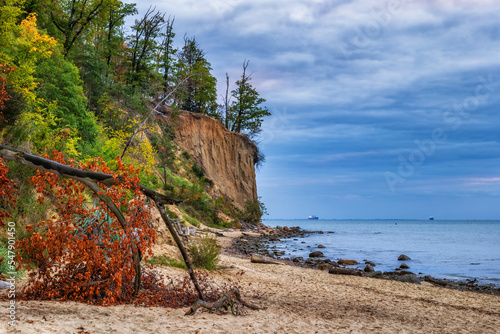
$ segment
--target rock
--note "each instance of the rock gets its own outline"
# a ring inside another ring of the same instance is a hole
[[[375,271],[373,272],[365,273],[365,276],[374,278],[374,277],[378,278],[382,278],[383,274],[381,271]]]
[[[359,263],[355,260],[345,259],[340,259],[337,261],[339,265],[356,265]]]
[[[270,236],[269,241],[278,241],[276,242],[282,241],[277,237],[271,237]]]
[[[411,260],[411,258],[403,254],[401,254],[398,258],[399,261],[406,261]]]
[[[324,245],[320,244],[316,247],[321,248],[326,248]]]
[[[338,267],[340,268],[331,268],[329,271],[330,274],[349,275],[360,276],[364,276],[363,272],[359,270],[355,269],[346,268],[342,268]]]
[[[283,229],[283,231],[287,231],[290,229],[286,226],[284,226]]]
[[[364,272],[373,272],[375,271],[373,267],[369,264],[367,264],[364,269]]]
[[[399,268],[404,269],[410,269],[410,268],[407,264],[403,263],[402,263]]]
[[[374,262],[366,260],[364,260],[365,262],[365,264],[370,265],[373,267],[375,267],[376,266]]]
[[[420,284],[420,280],[416,275],[412,274],[407,274],[398,278],[398,281],[411,283]]]
[[[255,166],[258,150],[255,144],[244,135],[228,131],[221,123],[212,118],[202,114],[184,111],[174,118],[175,142],[181,150],[189,152],[208,179],[212,180],[218,189],[232,199],[237,207],[244,209],[246,201],[257,199],[257,188],[255,176]]]
[[[291,260],[296,263],[299,262],[303,261],[303,257],[296,257]]]
[[[333,267],[339,267],[339,264],[335,261],[330,261],[329,264]]]
[[[309,257],[313,258],[314,257],[323,257],[324,255],[323,253],[319,251],[316,251],[311,253],[310,252]]]
[[[331,265],[326,263],[323,263],[319,264],[317,268],[320,270],[329,270],[331,267]]]

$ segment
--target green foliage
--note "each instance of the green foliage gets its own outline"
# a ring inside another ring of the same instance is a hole
[[[96,123],[92,113],[86,109],[87,100],[83,93],[82,82],[79,76],[78,68],[62,57],[62,53],[55,51],[50,58],[41,61],[36,70],[36,78],[40,85],[37,91],[37,96],[41,101],[41,108],[48,108],[49,104],[55,106],[51,111],[57,119],[57,126],[61,128],[68,127],[73,131],[77,131],[84,141],[93,143],[97,132]]]
[[[148,263],[155,266],[163,266],[174,267],[178,268],[187,269],[187,267],[185,263],[176,259],[171,258],[163,254],[164,255],[154,256],[148,259]]]
[[[189,243],[188,248],[188,252],[190,253],[192,262],[195,267],[201,268],[209,270],[215,270],[220,260],[220,256],[221,246],[219,245],[215,236],[207,234],[201,236],[198,240],[193,240]]]
[[[217,110],[217,98],[216,87],[217,79],[209,72],[212,70],[211,65],[205,57],[205,55],[194,38],[184,38],[185,45],[179,55],[179,61],[177,65],[178,80],[179,84],[185,81],[183,85],[183,89],[179,90],[177,98],[177,104],[181,109],[193,112],[203,113],[209,115],[215,114]]]
[[[189,223],[194,226],[199,227],[201,226],[201,224],[196,218],[192,217],[186,213],[186,211],[180,207],[179,208],[180,212],[181,212],[184,219]]]
[[[261,200],[261,197],[257,198],[258,199],[247,201],[245,204],[243,212],[241,214],[241,220],[248,223],[256,225],[261,222],[262,216],[267,214],[267,210],[264,204]]]
[[[202,179],[200,178],[204,177],[204,174],[201,168],[200,168],[196,162],[195,162],[192,167],[191,169],[194,174],[196,177]]]
[[[246,72],[249,62],[245,61],[243,64],[243,72],[241,79],[236,82],[237,88],[232,91],[232,97],[235,99],[229,108],[228,121],[230,125],[230,130],[235,132],[248,134],[250,138],[251,138],[260,132],[264,116],[270,116],[271,114],[266,107],[260,107],[259,105],[267,101],[261,97],[258,92],[254,89],[250,83],[251,77]]]

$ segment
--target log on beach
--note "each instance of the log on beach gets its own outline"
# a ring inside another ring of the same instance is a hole
[[[252,255],[251,258],[251,262],[254,263],[273,264],[285,265],[284,264],[284,263],[278,261],[270,257],[257,255]]]

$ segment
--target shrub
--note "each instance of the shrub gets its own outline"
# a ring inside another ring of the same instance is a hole
[[[191,241],[188,246],[188,250],[191,256],[192,263],[196,267],[205,269],[210,270],[214,270],[217,266],[220,260],[220,256],[221,246],[218,244],[216,236],[205,234],[195,241]]]

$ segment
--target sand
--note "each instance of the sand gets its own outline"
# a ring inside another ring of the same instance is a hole
[[[332,275],[325,271],[281,265],[259,264],[251,263],[249,259],[235,256],[222,255],[222,269],[212,275],[216,281],[235,277],[237,272],[245,272],[239,278],[244,299],[257,305],[269,307],[261,311],[247,310],[244,316],[221,315],[213,314],[201,309],[193,316],[184,316],[186,309],[147,308],[124,305],[108,307],[101,307],[72,302],[19,301],[16,306],[16,314],[19,321],[16,327],[8,327],[7,300],[0,300],[0,333],[217,333],[496,333],[500,332],[500,297],[472,292],[465,292],[430,286],[361,277]],[[160,269],[172,276],[184,275],[181,270],[173,268]]]

